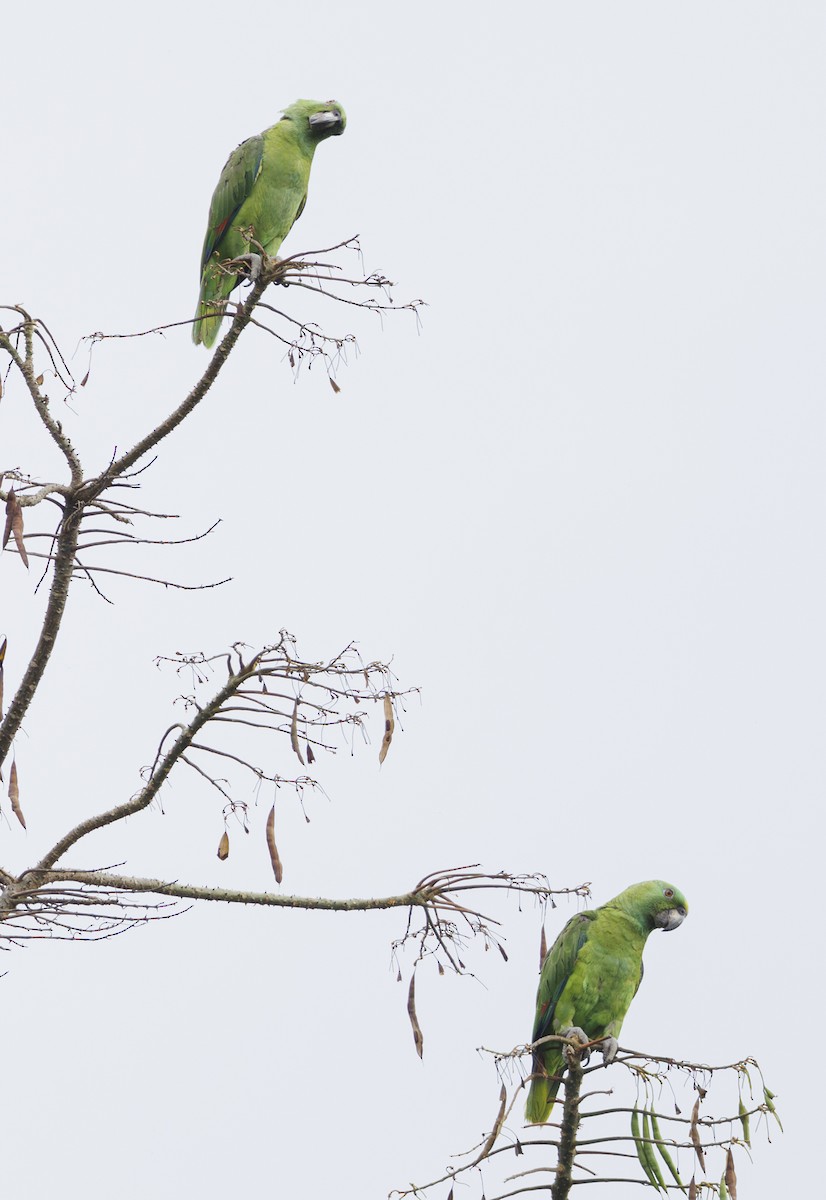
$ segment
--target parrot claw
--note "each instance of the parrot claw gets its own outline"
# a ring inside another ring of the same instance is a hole
[[[234,261],[240,263],[246,263],[248,267],[248,284],[252,285],[258,281],[263,269],[263,259],[262,255],[250,252],[239,256]]]
[[[590,1040],[584,1030],[579,1027],[571,1027],[560,1031],[561,1035],[568,1039],[576,1040],[586,1046]],[[588,1062],[590,1055],[590,1051],[586,1049],[580,1052],[583,1064]],[[570,1056],[576,1053],[575,1047],[570,1046],[566,1046],[566,1053]]]
[[[603,1058],[603,1065],[606,1067],[612,1063],[618,1051],[618,1040],[614,1037],[607,1037],[600,1042],[599,1049]]]

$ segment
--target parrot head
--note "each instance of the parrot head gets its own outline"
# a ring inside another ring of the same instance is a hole
[[[323,102],[311,100],[298,100],[284,110],[282,120],[295,121],[299,126],[301,132],[308,132],[313,141],[319,141],[330,136],[337,136],[343,133],[346,126],[346,115],[341,105],[334,100]]]
[[[611,903],[626,910],[647,926],[650,930],[659,929],[666,931],[673,930],[680,926],[688,913],[688,904],[682,893],[672,885],[662,880],[652,880],[630,886]]]

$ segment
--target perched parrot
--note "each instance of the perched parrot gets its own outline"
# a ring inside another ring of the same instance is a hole
[[[221,261],[245,256],[250,262],[252,278],[257,278],[261,268],[260,246],[266,255],[275,257],[284,238],[305,207],[311,166],[316,145],[330,136],[343,134],[346,124],[345,112],[337,102],[297,101],[284,110],[281,120],[263,132],[241,143],[227,159],[211,201],[207,229],[202,252],[200,293],[192,340],[210,347],[216,339],[224,311],[226,297],[240,281],[239,276],[220,272]]]
[[[688,913],[688,904],[680,891],[660,879],[634,884],[595,911],[583,911],[569,920],[547,954],[542,967],[532,1042],[553,1034],[586,1042],[605,1037],[600,1047],[606,1066],[615,1058],[622,1023],[643,977],[643,950],[649,934],[656,929],[668,931],[678,928]],[[564,1042],[548,1042],[534,1053],[533,1077],[526,1106],[526,1119],[531,1123],[548,1121],[566,1063]]]

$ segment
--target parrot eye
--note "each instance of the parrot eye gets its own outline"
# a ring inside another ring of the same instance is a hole
[[[670,888],[666,888],[664,891],[664,896],[669,899],[673,898],[675,892]]]

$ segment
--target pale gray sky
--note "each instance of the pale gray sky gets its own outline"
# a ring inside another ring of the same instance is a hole
[[[233,575],[228,588],[194,597],[113,582],[113,608],[77,588],[62,643],[16,747],[29,833],[3,825],[0,862],[22,869],[76,817],[132,795],[169,719],[174,683],[154,670],[154,655],[272,640],[285,625],[314,660],[357,638],[366,658],[392,656],[401,681],[423,686],[381,772],[374,746],[318,765],[330,801],[312,800],[310,826],[285,799],[281,843],[286,891],[339,896],[403,891],[429,869],[463,863],[546,872],[557,887],[591,881],[597,904],[638,879],[666,877],[687,893],[691,917],[672,938],[653,938],[622,1041],[639,1048],[719,1063],[755,1054],[777,1096],[786,1136],[757,1137],[754,1170],[740,1157],[742,1195],[767,1200],[813,1178],[819,1121],[816,1063],[805,1042],[820,981],[824,691],[824,131],[826,12],[819,2],[511,4],[314,5],[147,3],[127,10],[81,2],[5,12],[2,54],[4,177],[0,247],[0,302],[26,302],[71,354],[89,331],[125,332],[192,316],[208,201],[228,152],[297,97],[338,98],[348,111],[347,133],[319,148],[307,208],[284,251],[324,246],[358,232],[366,265],[398,280],[394,295],[428,300],[420,333],[405,314],[380,323],[282,297],[360,342],[332,392],[320,368],[294,381],[274,341],[250,330],[217,388],[144,480],[147,506],[182,513],[181,534],[223,519],[210,544],[150,560],[154,571],[194,580]],[[99,946],[36,944],[3,957],[3,1182],[10,1195],[236,1196],[371,1197],[432,1176],[491,1125],[499,1086],[478,1045],[507,1049],[531,1034],[540,915],[516,902],[501,907],[511,962],[477,952],[471,964],[486,985],[419,972],[418,999],[427,1052],[418,1062],[387,949],[404,925],[399,915],[335,916],[206,909]],[[61,415],[87,466],[100,466],[177,403],[207,359],[185,330],[96,349],[89,384]],[[156,810],[97,840],[93,866],[125,861],[134,872],[264,890],[274,885],[259,829],[218,864],[219,807],[192,778],[178,776]],[[48,477],[55,466],[15,387],[0,408],[1,465]],[[2,560],[9,682],[25,661],[41,604],[18,562]],[[563,905],[547,926],[553,936],[574,907]],[[286,744],[270,765],[291,770]]]

